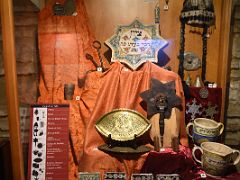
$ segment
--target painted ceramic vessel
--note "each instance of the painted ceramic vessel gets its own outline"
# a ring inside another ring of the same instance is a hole
[[[205,172],[210,175],[215,176],[222,176],[227,175],[229,167],[232,165],[236,165],[239,162],[240,158],[240,151],[232,149],[229,147],[225,145],[219,143],[213,142],[205,142],[201,144],[201,147],[195,146],[192,151],[193,157],[197,162],[201,164]],[[200,150],[202,154],[201,156],[201,160],[197,159],[195,155],[196,150]]]
[[[188,123],[187,128],[186,126],[187,133],[192,139],[194,143],[195,144],[199,145],[203,142],[209,142],[207,141],[213,142],[217,141],[222,133],[224,129],[224,127],[223,123],[217,122],[211,119],[203,118],[197,118],[192,122]],[[192,127],[192,133],[190,133],[190,127]]]
[[[127,25],[122,25],[118,26],[116,31],[114,35],[108,39],[105,43],[111,48],[112,52],[111,62],[119,61],[129,66],[131,69],[136,70],[139,66],[148,61],[155,62],[157,63],[158,59],[158,51],[166,46],[169,43],[159,35],[158,25],[145,25],[141,23],[137,18],[131,24]]]

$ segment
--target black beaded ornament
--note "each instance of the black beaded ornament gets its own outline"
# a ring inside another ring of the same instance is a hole
[[[185,24],[189,25],[193,27],[201,28],[203,29],[202,36],[203,47],[202,50],[202,81],[204,82],[206,78],[206,64],[207,50],[207,46],[208,28],[211,26],[215,26],[215,17],[213,1],[211,0],[185,0],[183,4],[183,8],[181,12],[180,18],[181,24],[180,36],[180,40],[179,61],[180,59],[178,73],[183,81],[184,79],[184,69],[183,64],[184,60],[185,42]]]

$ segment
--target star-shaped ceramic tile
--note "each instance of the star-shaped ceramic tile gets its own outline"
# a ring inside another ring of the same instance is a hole
[[[112,50],[112,55],[111,62],[119,61],[123,63],[128,65],[131,69],[135,70],[142,64],[147,61],[156,62],[158,61],[157,56],[159,50],[166,46],[169,43],[159,35],[158,25],[152,25],[146,26],[142,24],[139,20],[135,20],[129,25],[122,25],[118,27],[114,35],[105,42]]]
[[[175,85],[175,81],[171,81],[166,83],[163,83],[159,81],[156,79],[152,78],[151,81],[151,88],[148,90],[141,93],[140,95],[142,98],[147,104],[147,108],[148,116],[150,117],[157,113],[160,113],[158,105],[158,101],[161,97],[165,98],[166,102],[166,105],[164,111],[164,116],[165,118],[169,118],[171,114],[171,111],[173,107],[180,107],[181,105],[181,99],[180,97],[176,95]]]

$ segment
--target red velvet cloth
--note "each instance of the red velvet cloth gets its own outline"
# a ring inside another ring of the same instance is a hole
[[[190,87],[190,92],[191,98],[189,99],[185,99],[186,106],[186,110],[185,119],[186,125],[191,119],[191,113],[187,113],[187,112],[189,109],[187,106],[188,102],[190,104],[192,104],[194,99],[196,99],[196,104],[203,106],[198,110],[203,113],[199,114],[197,114],[196,113],[195,118],[203,117],[206,117],[206,112],[205,114],[204,109],[207,109],[210,102],[211,107],[216,105],[217,108],[215,109],[219,112],[213,116],[213,120],[220,121],[222,100],[222,89],[220,88],[207,88],[207,89],[209,93],[208,97],[204,99],[199,95],[199,90],[200,92],[201,87]],[[210,118],[210,119],[212,118],[208,117],[206,118]]]
[[[206,178],[201,178],[201,174],[205,174],[205,173],[200,166],[199,166],[193,161],[190,149],[183,146],[180,146],[180,152],[175,152],[171,150],[173,149],[167,148],[164,151],[158,152],[153,151],[149,153],[142,167],[141,172],[144,173],[153,173],[154,175],[159,174],[179,174],[182,179],[185,180],[196,180],[201,179],[214,180],[219,179],[223,180],[227,179],[234,180],[239,180],[240,178],[240,173],[238,173],[234,167],[230,169],[229,170],[229,174],[226,176],[221,178],[219,177],[212,177],[208,175],[207,176]]]

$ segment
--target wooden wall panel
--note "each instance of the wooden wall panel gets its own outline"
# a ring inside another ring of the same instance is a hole
[[[156,1],[146,2],[143,4],[144,0],[100,0],[102,1],[96,0],[85,0],[85,4],[87,9],[91,25],[97,39],[103,42],[107,39],[112,36],[116,29],[117,25],[129,24],[136,18],[137,18],[144,23],[148,24],[152,24],[154,21],[154,8],[156,4]]]
[[[169,65],[172,67],[173,71],[177,72],[178,68],[179,41],[180,37],[180,25],[179,16],[182,8],[183,0],[177,0],[179,1],[171,0],[169,2],[169,10],[164,12],[163,7],[165,2],[161,0],[100,0],[85,0],[86,7],[89,15],[90,23],[96,38],[102,42],[103,42],[113,34],[118,24],[128,24],[132,22],[136,18],[137,18],[146,24],[154,24],[154,9],[157,2],[159,2],[161,10],[161,14],[160,27],[162,37],[168,40],[169,44],[164,50],[170,59]],[[214,0],[215,9],[216,15],[216,28],[213,33],[208,40],[207,69],[206,80],[211,81],[217,82],[218,78],[218,67],[219,51],[221,43],[220,44],[221,21],[222,6],[223,0]],[[195,52],[201,59],[202,53],[202,42],[201,35],[194,33],[190,32],[191,28],[187,25],[185,39],[186,37],[186,45],[185,50]],[[201,70],[195,72],[191,72],[192,79],[194,80],[196,75],[201,73]],[[104,47],[104,51],[106,51],[108,47]]]

